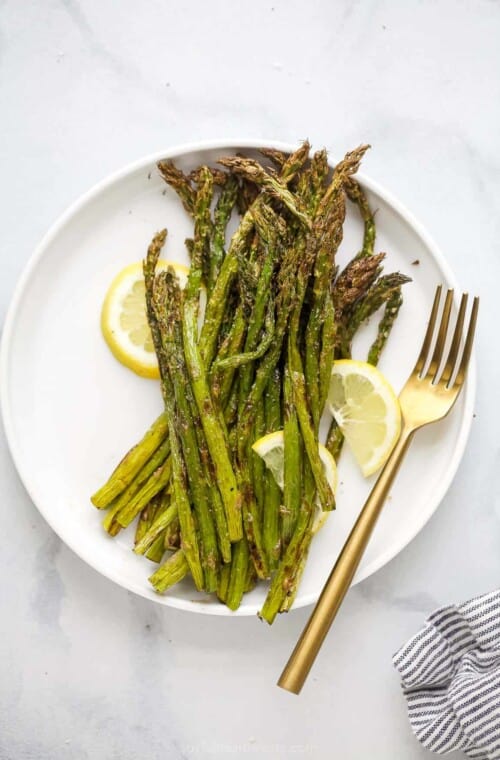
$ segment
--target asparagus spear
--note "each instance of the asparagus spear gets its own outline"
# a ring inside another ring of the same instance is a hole
[[[262,357],[269,348],[274,338],[274,304],[269,301],[265,322],[265,331],[262,336],[261,341],[254,350],[234,354],[234,353],[224,358],[217,359],[212,366],[212,371],[217,372],[228,370],[233,370],[248,364]]]
[[[290,367],[286,365],[284,369],[284,380],[283,384],[284,396],[284,483],[281,528],[281,534],[283,549],[287,546],[293,533],[300,507],[302,495],[302,443],[294,397]]]
[[[146,291],[146,300],[147,314],[160,369],[161,385],[169,432],[171,452],[173,497],[178,509],[178,513],[182,536],[182,547],[195,584],[198,589],[203,589],[204,576],[200,558],[197,535],[189,498],[186,468],[177,431],[177,422],[174,401],[174,392],[168,369],[168,364],[155,314],[153,303],[154,276],[156,264],[165,241],[167,232],[163,230],[155,236],[148,250],[147,257],[143,266]]]
[[[267,173],[263,167],[258,162],[251,159],[236,156],[219,159],[219,163],[228,168],[237,175],[240,175],[266,190],[272,197],[281,201],[291,213],[295,217],[308,229],[310,226],[310,219],[303,208],[299,198],[295,197],[288,189],[285,183],[271,174]]]
[[[157,516],[152,524],[136,545],[134,549],[135,553],[142,555],[146,553],[157,539],[164,533],[165,529],[173,523],[178,517],[178,512],[177,505],[173,503],[161,514]]]
[[[146,483],[127,505],[122,508],[114,517],[117,523],[123,528],[127,527],[150,501],[155,496],[169,483],[171,475],[171,459],[169,458],[153,473]]]
[[[212,178],[213,185],[221,187],[225,187],[230,179],[231,175],[215,167],[205,165],[196,168],[190,172],[188,176],[189,180],[198,184],[203,180],[203,176],[206,171],[208,171]]]
[[[251,461],[252,481],[253,489],[259,513],[259,520],[262,524],[263,536],[263,546],[265,546],[264,537],[264,526],[263,522],[264,506],[265,482],[265,473],[266,469],[263,459],[249,448],[247,455]],[[262,437],[265,433],[266,426],[265,417],[264,399],[261,399],[256,415],[254,426],[253,437],[254,441]]]
[[[208,283],[208,293],[211,293],[219,273],[225,253],[225,239],[226,229],[236,200],[238,188],[238,183],[235,177],[229,176],[216,205],[214,212],[213,232],[210,247],[210,265]]]
[[[256,347],[259,335],[264,325],[265,315],[267,307],[268,319],[273,317],[273,328],[274,326],[274,302],[270,295],[271,285],[277,261],[281,251],[281,239],[285,232],[282,220],[265,204],[261,204],[252,210],[252,216],[264,249],[265,256],[258,280],[254,304],[250,318],[245,344],[245,351],[251,353]],[[253,367],[247,366],[240,373],[240,409],[249,393],[253,376]],[[269,328],[266,333],[270,334]]]
[[[394,295],[394,292],[399,290],[402,285],[410,281],[410,278],[399,273],[393,273],[391,274],[382,276],[367,290],[365,294],[356,304],[353,309],[348,324],[343,332],[340,348],[340,352],[342,356],[350,357],[351,352],[351,344],[355,333],[361,324],[368,320],[376,311]]]
[[[321,333],[321,350],[319,362],[319,383],[318,387],[319,397],[319,416],[320,416],[325,406],[329,391],[330,381],[334,358],[337,326],[335,320],[335,310],[332,298],[328,291],[325,295],[324,315]],[[317,425],[319,422],[319,417],[317,417]]]
[[[269,469],[265,468],[264,482],[263,541],[264,547],[268,561],[269,568],[272,572],[276,568],[281,552],[280,521],[281,491]],[[276,368],[266,390],[264,398],[264,405],[266,433],[271,433],[281,428],[281,371]]]
[[[165,550],[176,550],[181,547],[180,525],[178,517],[177,517],[165,528],[163,536],[164,540],[164,546]]]
[[[324,212],[320,224],[322,238],[315,259],[311,310],[306,330],[305,341],[306,346],[305,363],[305,374],[313,424],[317,430],[322,410],[319,387],[319,350],[325,304],[325,295],[333,278],[336,252],[342,240],[345,215],[345,205],[344,188],[346,181],[358,167],[367,146],[363,146],[347,156],[335,168],[330,186],[318,205],[318,213]]]
[[[253,590],[256,585],[258,578],[253,565],[249,564],[247,568],[247,573],[245,581],[244,589],[244,593],[248,593]]]
[[[190,568],[184,549],[179,549],[168,558],[164,564],[150,576],[149,580],[157,593],[163,593],[184,578],[188,573]]]
[[[376,235],[376,229],[374,217],[365,194],[362,188],[354,178],[350,177],[345,185],[346,192],[349,199],[358,206],[359,211],[364,224],[364,232],[362,248],[358,254],[358,258],[363,258],[373,255]]]
[[[280,171],[290,155],[280,150],[271,148],[263,148],[259,150],[259,153],[270,160],[275,167]]]
[[[201,280],[201,258],[206,230],[206,215],[209,210],[207,203],[207,196],[211,197],[209,174],[205,175],[205,185],[201,186],[196,201],[195,243],[192,262],[184,294],[182,323],[185,357],[194,395],[202,423],[219,488],[226,512],[229,534],[232,541],[238,540],[242,537],[241,515],[238,508],[238,489],[228,450],[225,431],[221,427],[220,418],[216,411],[207,381],[207,373],[197,341],[197,312],[198,296]]]
[[[162,177],[176,192],[179,196],[186,210],[191,215],[193,215],[196,195],[194,188],[192,187],[190,179],[170,161],[160,161],[157,165],[159,171]]]
[[[115,535],[121,530],[121,526],[116,519],[117,514],[128,505],[131,501],[142,489],[146,487],[150,479],[158,469],[166,460],[170,452],[170,445],[168,437],[157,449],[126,489],[118,496],[109,509],[103,522],[103,526],[110,535]],[[147,491],[151,494],[151,489]]]
[[[115,469],[108,480],[91,498],[92,503],[99,509],[103,509],[109,506],[114,499],[125,490],[163,441],[167,433],[167,423],[165,414],[161,414],[146,433],[139,443],[134,446],[125,456]]]
[[[239,607],[245,588],[249,562],[249,548],[245,537],[244,537],[233,546],[233,552],[230,575],[229,586],[227,591],[226,604],[230,609],[235,610]]]
[[[375,366],[378,364],[379,359],[399,312],[403,300],[401,288],[397,288],[387,300],[383,315],[379,323],[377,335],[375,340],[370,348],[367,361]]]
[[[205,580],[205,590],[216,591],[219,560],[217,537],[208,499],[207,483],[203,476],[203,471],[195,425],[199,418],[193,419],[192,410],[194,403],[191,397],[189,381],[182,351],[182,333],[180,311],[181,293],[176,276],[173,271],[169,270],[158,273],[154,285],[153,301],[155,313],[174,391],[179,423],[179,436],[181,441],[193,505],[197,515],[200,534],[200,551]]]
[[[336,419],[332,419],[327,436],[325,445],[328,450],[337,463],[343,446],[344,438],[342,433],[335,420]]]
[[[354,258],[337,277],[333,287],[333,298],[336,310],[336,317],[338,321],[345,321],[355,305],[366,293],[380,274],[385,254],[381,253],[368,257]]]
[[[134,544],[137,544],[148,530],[154,519],[154,514],[156,510],[156,499],[153,499],[142,511],[139,516],[136,527],[134,539]]]
[[[219,584],[217,590],[217,595],[220,601],[224,603],[226,602],[227,598],[230,580],[231,570],[231,564],[227,564],[222,566],[219,575]]]
[[[294,574],[301,563],[301,559],[309,546],[312,535],[312,526],[314,514],[314,504],[313,500],[314,488],[311,488],[312,480],[310,476],[305,475],[305,479],[310,483],[306,486],[295,529],[292,537],[286,549],[274,576],[263,606],[259,616],[271,625],[280,610],[288,593],[292,592]],[[306,465],[306,470],[310,466]]]
[[[301,358],[297,347],[292,344],[290,359],[294,401],[305,450],[318,492],[318,495],[323,511],[329,511],[335,508],[335,498],[325,475],[318,450],[318,443],[308,405],[305,380]]]
[[[256,200],[260,192],[260,190],[255,184],[244,178],[241,178],[239,184],[236,206],[240,216],[244,216],[246,213],[252,206]]]
[[[224,359],[229,358],[238,353],[242,350],[244,344],[247,327],[247,321],[245,318],[241,304],[239,304],[234,315],[234,321],[226,337],[220,347],[218,353],[210,370],[209,379],[212,396],[220,409],[224,409],[227,403],[235,375],[236,367],[231,367],[221,370],[219,365]]]
[[[164,536],[160,535],[148,550],[145,555],[147,559],[154,562],[158,564],[162,561],[165,551]]]

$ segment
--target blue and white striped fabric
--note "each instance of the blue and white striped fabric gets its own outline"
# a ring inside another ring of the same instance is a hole
[[[410,723],[415,734],[423,746],[441,755],[456,750],[463,750],[468,757],[483,760],[500,760],[500,589],[457,606],[450,606],[435,611],[428,619],[424,628],[394,655],[393,661],[402,678],[402,688],[407,701]]]

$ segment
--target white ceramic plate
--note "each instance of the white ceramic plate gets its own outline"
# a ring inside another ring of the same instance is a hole
[[[264,584],[246,596],[236,614],[214,600],[195,593],[190,581],[184,581],[164,596],[157,596],[146,581],[154,566],[149,561],[133,554],[131,529],[111,540],[99,526],[104,513],[92,508],[88,497],[106,478],[123,453],[138,440],[163,407],[157,382],[138,377],[115,361],[101,337],[99,321],[102,299],[114,275],[127,264],[141,259],[154,232],[167,225],[169,234],[165,256],[187,263],[183,241],[190,233],[190,222],[174,193],[167,188],[154,169],[159,158],[173,158],[185,170],[217,159],[221,154],[259,147],[269,143],[252,141],[226,142],[182,147],[143,159],[100,183],[69,209],[43,239],[20,280],[5,323],[1,359],[1,401],[7,437],[17,469],[34,503],[60,538],[91,566],[118,584],[158,603],[201,613],[250,615],[258,612],[265,595]],[[356,576],[355,583],[367,577],[400,552],[425,524],[442,499],[459,465],[470,427],[475,384],[473,367],[464,393],[449,418],[420,432],[416,437]],[[368,178],[360,177],[377,212],[377,250],[387,251],[386,271],[401,270],[413,277],[413,283],[405,286],[405,301],[380,367],[398,390],[413,366],[437,283],[454,286],[454,278],[434,243],[401,204]],[[346,447],[340,463],[337,508],[314,541],[295,607],[313,604],[373,482],[362,479]],[[359,248],[363,230],[354,209],[350,209],[338,260],[347,261]],[[363,359],[376,325],[365,328],[355,346],[354,356]],[[289,151],[290,145],[275,145]]]

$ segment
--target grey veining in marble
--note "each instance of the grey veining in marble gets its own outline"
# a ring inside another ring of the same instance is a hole
[[[111,760],[263,757],[359,760],[411,760],[427,756],[411,734],[390,656],[434,607],[484,592],[498,585],[500,574],[500,411],[497,400],[500,375],[498,343],[499,301],[495,286],[500,276],[500,3],[484,0],[330,1],[260,0],[250,3],[153,0],[138,4],[129,0],[4,0],[0,5],[0,140],[2,199],[0,318],[2,322],[15,282],[38,239],[63,209],[93,183],[130,160],[172,144],[204,138],[248,136],[294,140],[305,137],[338,153],[366,139],[375,147],[366,160],[366,171],[400,197],[436,238],[461,283],[482,296],[478,344],[479,377],[476,417],[462,466],[439,511],[412,544],[390,564],[351,592],[300,700],[274,687],[275,679],[308,614],[305,609],[281,618],[271,630],[252,619],[199,618],[149,604],[102,579],[60,543],[36,511],[16,476],[3,436],[0,441],[1,509],[0,760]]]

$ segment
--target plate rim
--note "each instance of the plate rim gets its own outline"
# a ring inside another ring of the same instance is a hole
[[[50,512],[41,501],[35,498],[36,488],[32,486],[28,468],[24,467],[16,442],[13,419],[9,402],[9,361],[17,313],[22,303],[25,290],[38,263],[53,240],[70,220],[94,197],[127,176],[162,159],[174,159],[192,152],[241,148],[254,149],[271,146],[276,149],[289,152],[296,149],[297,144],[271,139],[246,137],[240,138],[206,140],[183,143],[145,155],[108,174],[70,204],[56,219],[43,236],[24,266],[10,299],[4,321],[0,349],[0,407],[7,444],[17,473],[33,504],[50,527],[69,549],[96,572],[125,589],[161,605],[200,614],[244,617],[256,614],[257,607],[243,607],[233,612],[224,606],[176,598],[169,595],[151,597],[147,590],[124,583],[117,574],[96,566],[80,550],[78,546],[62,537],[52,522]],[[476,359],[473,351],[464,392],[464,407],[456,444],[433,500],[432,508],[418,521],[409,535],[384,552],[360,572],[352,585],[356,585],[376,572],[398,555],[420,532],[437,510],[453,481],[464,453],[471,429],[476,392]],[[426,246],[448,285],[455,290],[455,301],[458,302],[458,288],[456,278],[437,244],[424,226],[402,202],[383,186],[359,171],[356,176],[364,187],[377,195],[395,211],[413,230]],[[315,604],[320,592],[298,596],[292,610]]]

